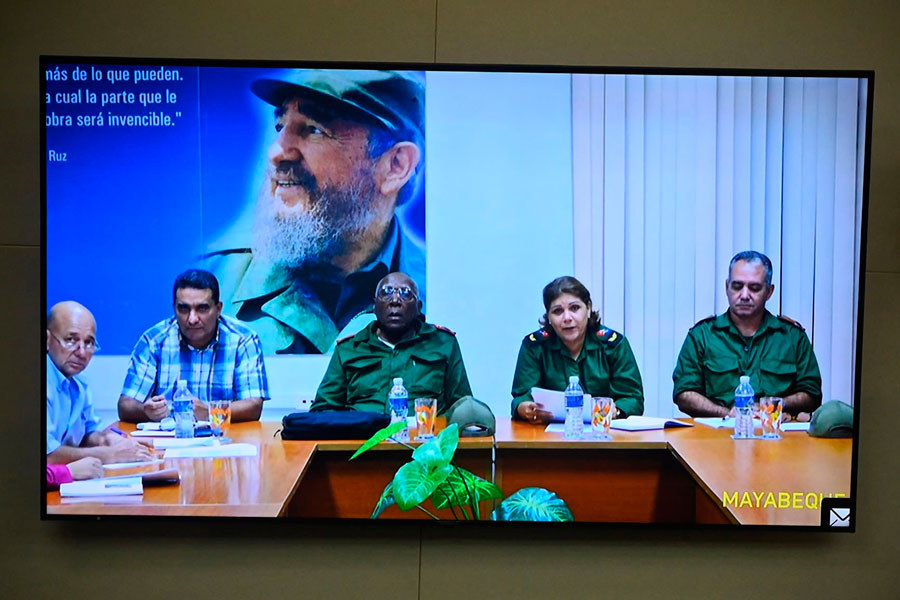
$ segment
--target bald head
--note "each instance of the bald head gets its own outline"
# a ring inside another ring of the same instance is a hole
[[[63,301],[54,305],[50,310],[48,314],[47,323],[48,328],[52,328],[54,323],[65,322],[75,319],[87,318],[95,325],[94,319],[92,313],[83,305],[75,301]]]
[[[80,373],[87,367],[93,355],[93,348],[96,343],[96,325],[94,317],[89,310],[78,302],[66,301],[55,304],[50,310],[47,320],[47,351],[55,366],[68,378]],[[87,344],[91,344],[91,349],[86,348]]]

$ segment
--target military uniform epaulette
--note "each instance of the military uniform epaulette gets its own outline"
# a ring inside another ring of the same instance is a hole
[[[527,335],[525,338],[526,341],[532,344],[536,344],[541,343],[548,339],[550,335],[545,329],[541,328],[532,333]]]
[[[352,333],[340,338],[336,340],[335,345],[338,345],[343,343],[353,338],[358,334],[356,333]]]
[[[454,336],[456,335],[456,332],[448,328],[441,325],[435,324],[430,324],[436,329],[450,334]]]
[[[603,342],[610,347],[614,347],[620,343],[624,336],[620,333],[609,328],[602,326],[596,330],[594,335],[599,341]]]
[[[699,325],[713,320],[717,318],[717,315],[711,315],[698,321],[692,326],[692,330],[695,327],[699,326]]]
[[[794,320],[789,317],[783,315],[779,315],[777,318],[780,320],[785,322],[798,328],[802,331],[805,331],[805,328],[798,322]]]

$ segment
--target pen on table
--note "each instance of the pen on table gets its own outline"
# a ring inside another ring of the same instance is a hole
[[[129,437],[127,433],[114,427],[110,427],[109,429],[110,431],[119,435],[123,437]]]

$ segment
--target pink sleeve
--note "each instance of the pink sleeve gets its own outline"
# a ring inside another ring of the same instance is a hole
[[[71,473],[67,465],[61,464],[47,464],[46,474],[48,487],[53,488],[57,488],[60,484],[72,482],[73,480]]]

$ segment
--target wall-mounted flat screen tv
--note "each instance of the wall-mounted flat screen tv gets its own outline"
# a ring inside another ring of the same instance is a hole
[[[43,382],[47,403],[40,436],[47,469],[40,492],[44,517],[199,517],[587,522],[854,530],[867,192],[874,75],[868,71],[816,71],[327,63],[44,56],[40,62],[41,193],[43,204]]]

